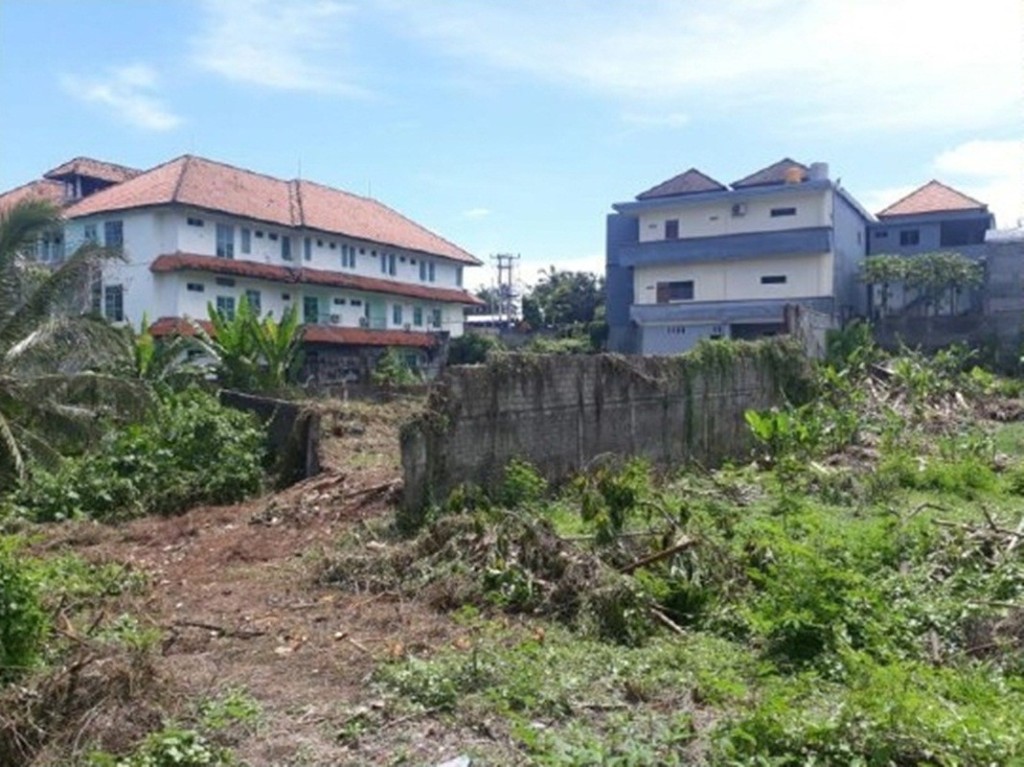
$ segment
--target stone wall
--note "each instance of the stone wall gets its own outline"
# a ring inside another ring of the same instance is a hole
[[[223,389],[219,394],[220,404],[255,414],[265,427],[267,435],[267,448],[273,460],[273,471],[279,485],[285,486],[320,473],[320,416],[314,409],[289,401],[257,396]]]
[[[404,508],[415,512],[433,501],[443,500],[459,483],[470,482],[487,487],[499,480],[504,466],[515,457],[531,462],[550,480],[562,479],[603,455],[646,457],[658,465],[674,465],[693,460],[709,466],[731,457],[744,458],[752,446],[743,413],[748,408],[763,409],[782,402],[782,389],[805,383],[806,360],[793,342],[776,340],[751,343],[714,342],[679,357],[504,355],[478,366],[452,367],[441,377],[430,398],[427,412],[402,430],[402,455],[405,484]]]

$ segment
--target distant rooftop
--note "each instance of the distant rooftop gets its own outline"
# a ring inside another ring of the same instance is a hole
[[[734,182],[730,185],[735,189],[763,186],[780,185],[790,182],[790,173],[800,172],[797,181],[803,181],[807,179],[809,171],[808,167],[787,157],[755,172],[740,180]]]
[[[727,191],[727,187],[695,168],[690,169],[659,184],[637,195],[636,200],[643,200],[715,191]]]
[[[880,219],[894,216],[915,215],[942,212],[975,210],[987,213],[987,205],[933,179],[876,214]]]
[[[74,175],[78,175],[115,183],[120,183],[140,175],[143,171],[138,169],[85,157],[77,157],[45,173],[43,178],[52,179],[61,179]]]

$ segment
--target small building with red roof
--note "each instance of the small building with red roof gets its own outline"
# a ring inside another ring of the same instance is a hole
[[[966,255],[982,252],[986,232],[994,227],[994,218],[986,204],[936,180],[931,180],[888,206],[876,214],[877,222],[871,225],[869,233],[869,254],[893,254],[910,255],[915,253],[954,249]]]

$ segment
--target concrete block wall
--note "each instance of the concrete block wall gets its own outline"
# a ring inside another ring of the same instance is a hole
[[[805,369],[800,351],[791,343],[775,340],[747,344],[718,342],[716,354],[696,353],[673,357],[509,355],[496,358],[485,365],[450,368],[442,377],[431,395],[427,413],[404,427],[402,437],[402,455],[405,485],[404,508],[413,512],[434,501],[443,501],[455,486],[468,482],[488,487],[499,481],[505,465],[515,457],[530,462],[550,480],[562,480],[602,455],[646,457],[658,466],[671,466],[694,460],[711,466],[725,459],[746,457],[752,445],[743,413],[749,408],[762,409],[781,403],[784,378]]]

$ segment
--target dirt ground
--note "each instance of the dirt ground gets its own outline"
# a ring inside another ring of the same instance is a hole
[[[325,406],[325,473],[290,488],[229,507],[200,507],[178,517],[149,517],[114,526],[80,522],[52,528],[39,548],[52,552],[71,551],[93,562],[120,562],[147,575],[149,587],[129,609],[144,624],[159,629],[163,638],[155,669],[183,701],[239,689],[256,699],[263,709],[257,727],[237,743],[236,754],[243,763],[255,765],[434,764],[458,755],[466,742],[456,732],[444,734],[460,742],[441,742],[429,721],[411,717],[393,717],[375,697],[368,677],[379,661],[446,645],[458,639],[459,628],[431,609],[387,594],[367,595],[346,593],[317,583],[318,568],[341,534],[358,526],[372,538],[371,520],[388,514],[400,484],[398,425],[419,405],[402,401],[378,405],[332,403]],[[339,738],[346,724],[373,711],[379,736],[371,740]]]

